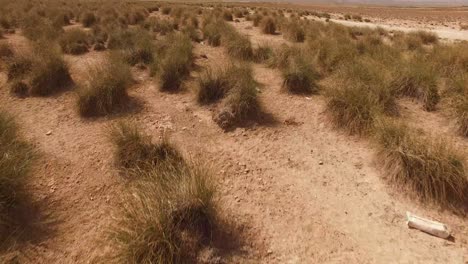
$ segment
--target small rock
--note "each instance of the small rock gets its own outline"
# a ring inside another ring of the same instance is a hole
[[[51,132],[50,130],[46,132],[47,137],[48,136],[52,134],[52,130]]]
[[[323,161],[319,161],[319,165],[323,165]]]

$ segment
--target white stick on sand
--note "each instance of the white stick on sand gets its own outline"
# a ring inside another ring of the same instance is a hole
[[[443,224],[439,222],[429,220],[415,215],[409,212],[407,212],[407,224],[410,228],[414,228],[435,236],[445,239],[449,238],[450,237],[450,233],[446,225]]]

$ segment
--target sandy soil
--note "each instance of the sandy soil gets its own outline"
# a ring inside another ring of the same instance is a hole
[[[53,97],[17,99],[7,93],[5,73],[0,73],[0,104],[15,115],[25,137],[36,145],[43,154],[32,176],[30,189],[38,206],[47,220],[44,227],[49,235],[38,237],[23,247],[21,260],[25,263],[104,263],[100,257],[110,250],[103,240],[107,227],[112,221],[112,208],[118,205],[125,183],[119,177],[112,163],[112,147],[106,138],[108,126],[119,119],[125,118],[137,121],[156,141],[163,130],[170,132],[171,139],[190,155],[201,157],[212,163],[215,170],[225,214],[241,227],[246,237],[246,243],[228,257],[229,262],[242,263],[466,263],[468,259],[468,220],[431,206],[424,206],[414,198],[385,183],[385,175],[375,164],[373,147],[366,140],[348,136],[331,127],[324,112],[325,102],[321,96],[306,97],[289,95],[281,91],[282,80],[278,71],[261,65],[254,65],[255,78],[261,85],[260,99],[264,112],[272,116],[273,122],[237,129],[226,134],[212,121],[213,109],[198,106],[194,98],[195,78],[199,73],[194,71],[184,93],[166,94],[158,91],[156,82],[143,71],[134,71],[138,82],[129,92],[142,106],[139,112],[117,117],[86,120],[80,119],[75,108],[76,93],[72,90]],[[407,228],[405,221],[406,210],[446,223],[453,231],[455,241],[444,240]],[[85,80],[87,68],[101,60],[105,53],[92,52],[82,56],[67,56],[74,80],[79,84]],[[422,129],[432,129],[436,126],[447,133],[444,116],[430,117],[414,102],[406,101],[407,110],[403,115],[411,121],[423,116],[418,122]],[[207,55],[208,60],[197,56],[196,65],[214,67],[227,58],[224,49],[195,44],[195,53]],[[248,29],[250,22],[232,23],[238,30],[248,34],[255,44],[265,41],[284,42],[281,36],[267,36],[260,34],[257,28]],[[26,40],[15,34],[6,40],[19,45]],[[466,141],[453,135],[454,140],[466,145]]]

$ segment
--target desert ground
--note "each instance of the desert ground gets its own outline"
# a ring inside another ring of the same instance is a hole
[[[0,263],[345,263],[468,263],[468,43],[468,8],[410,8],[321,6],[234,3],[104,2],[16,2],[0,2],[0,106],[0,234]],[[451,236],[447,240],[407,227],[406,211],[443,223],[449,228]]]

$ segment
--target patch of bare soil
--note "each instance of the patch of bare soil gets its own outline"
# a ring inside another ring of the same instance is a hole
[[[156,82],[140,71],[135,72],[138,82],[131,90],[130,95],[143,103],[140,112],[122,116],[87,120],[80,119],[75,108],[76,96],[73,90],[48,98],[34,98],[18,99],[11,96],[5,84],[5,73],[1,74],[0,104],[15,115],[26,138],[35,143],[43,154],[32,176],[31,189],[37,202],[49,221],[43,224],[53,231],[49,238],[25,246],[21,260],[27,263],[104,263],[102,256],[110,250],[108,241],[103,242],[107,228],[112,222],[112,208],[118,206],[125,183],[115,170],[112,159],[112,147],[106,138],[108,126],[118,119],[125,118],[136,121],[156,139],[165,131],[188,155],[201,156],[212,163],[215,169],[225,214],[244,230],[245,244],[225,260],[234,263],[462,263],[468,260],[468,231],[466,219],[454,215],[412,200],[402,192],[386,185],[382,173],[374,164],[374,149],[366,141],[343,134],[331,128],[324,113],[325,101],[321,96],[291,96],[280,91],[282,80],[278,71],[254,64],[255,79],[261,84],[260,100],[265,112],[273,116],[275,122],[264,125],[253,125],[226,134],[212,121],[213,109],[198,106],[193,91],[196,87],[195,77],[200,73],[195,71],[186,85],[186,91],[178,94],[159,93]],[[406,210],[439,220],[452,228],[456,241],[447,241],[407,228],[405,216]],[[89,53],[83,56],[67,57],[74,80],[79,84],[86,79],[86,69],[100,60],[104,53]],[[228,58],[223,49],[196,44],[197,65],[215,67]],[[254,43],[269,42],[280,43],[284,41],[281,36],[267,36],[260,34],[258,28],[246,29],[246,22],[232,24],[240,31],[248,33]],[[443,124],[428,117],[425,122],[439,126]],[[20,41],[21,37],[15,36],[8,41]]]

